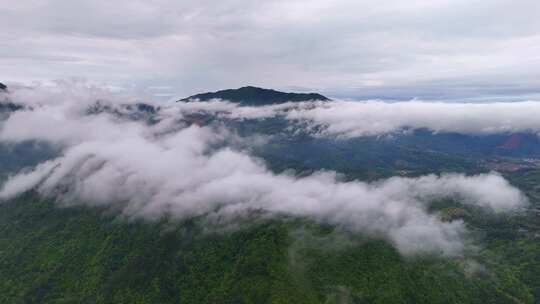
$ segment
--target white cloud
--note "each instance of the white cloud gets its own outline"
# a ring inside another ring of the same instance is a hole
[[[293,110],[288,113],[287,117],[294,120],[304,120],[315,124],[327,126],[323,133],[337,135],[354,136],[377,135],[399,131],[405,128],[410,128],[414,129],[425,128],[435,132],[453,132],[469,134],[489,134],[519,132],[540,132],[540,123],[537,118],[540,114],[540,102],[531,101],[527,102],[464,103],[421,102],[417,101],[390,103],[375,101],[367,101],[365,102],[340,102],[330,103],[314,108]]]
[[[307,217],[313,220],[333,224],[356,233],[368,234],[387,239],[404,254],[438,252],[448,255],[460,255],[464,249],[467,230],[462,221],[444,222],[436,215],[428,213],[427,206],[432,199],[451,198],[499,212],[511,211],[524,206],[527,201],[521,192],[497,174],[470,176],[452,174],[439,176],[431,175],[415,178],[396,177],[374,183],[340,181],[334,172],[320,172],[300,178],[285,174],[274,174],[267,169],[262,161],[252,157],[243,151],[225,147],[217,149],[211,147],[229,140],[228,133],[220,133],[210,128],[193,126],[182,129],[175,125],[177,108],[168,109],[159,124],[150,126],[111,118],[108,114],[86,116],[82,111],[73,111],[73,105],[68,99],[48,105],[40,101],[27,103],[41,106],[11,115],[0,129],[0,139],[13,142],[34,139],[64,145],[62,156],[39,165],[35,169],[12,176],[0,190],[0,198],[9,199],[29,189],[35,189],[43,195],[57,198],[62,204],[81,204],[113,206],[129,216],[156,219],[166,214],[179,218],[210,214],[214,217],[234,218],[253,210],[261,210],[269,213]],[[56,123],[43,124],[46,115],[61,117]],[[90,91],[81,90],[83,96]],[[24,131],[16,130],[24,125]]]
[[[278,116],[282,116],[305,127],[312,128],[316,126],[322,128],[316,128],[318,135],[353,137],[366,136],[375,136],[412,129],[427,129],[433,132],[453,132],[465,134],[491,134],[521,132],[540,133],[540,127],[540,102],[534,101],[511,102],[473,103],[456,103],[425,101],[384,102],[376,100],[366,101],[304,102],[299,103],[291,102],[275,105],[253,107],[249,106],[240,106],[226,101],[198,102],[179,104],[175,106],[185,112],[207,111],[229,119],[261,119]]]

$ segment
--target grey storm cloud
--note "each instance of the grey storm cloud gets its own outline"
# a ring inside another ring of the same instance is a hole
[[[415,178],[395,177],[371,183],[356,181],[341,181],[336,172],[322,171],[303,177],[270,172],[263,161],[228,143],[240,140],[225,130],[217,131],[209,127],[179,126],[178,119],[186,111],[194,110],[199,104],[179,103],[163,107],[159,123],[151,125],[140,122],[118,119],[106,113],[87,115],[85,111],[95,98],[111,104],[136,102],[129,94],[117,95],[92,86],[70,86],[64,85],[51,87],[13,88],[10,99],[27,107],[10,115],[0,126],[0,141],[15,143],[28,140],[43,141],[63,148],[60,156],[11,176],[0,188],[0,199],[7,200],[33,188],[43,196],[55,198],[62,204],[87,204],[93,206],[113,206],[127,216],[153,220],[166,215],[179,219],[195,216],[205,216],[225,222],[244,216],[252,211],[262,211],[270,215],[282,215],[306,217],[315,221],[332,224],[355,233],[360,233],[388,239],[402,254],[439,253],[450,256],[462,255],[468,242],[466,225],[460,220],[447,222],[427,210],[431,201],[449,198],[497,212],[513,212],[527,205],[527,198],[500,175],[492,173],[469,176],[459,174],[427,175]],[[220,112],[232,108],[228,102],[209,103],[207,110],[220,105]],[[220,149],[212,148],[218,143],[224,143]]]
[[[8,3],[0,8],[0,24],[4,30],[0,35],[0,77],[5,81],[47,80],[74,76],[122,86],[172,86],[174,91],[185,94],[248,84],[281,88],[294,87],[316,89],[339,97],[408,97],[443,98],[538,95],[540,74],[540,2],[533,0],[514,1],[508,0],[481,1],[475,0],[354,1],[350,0],[326,1],[241,1],[237,0],[213,1],[102,1],[29,0]]]

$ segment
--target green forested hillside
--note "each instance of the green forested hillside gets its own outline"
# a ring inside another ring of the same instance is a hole
[[[529,267],[538,267],[539,245],[524,240],[495,245],[474,259],[449,259],[438,257],[425,257],[404,258],[385,241],[353,239],[328,227],[318,226],[300,219],[264,220],[236,230],[221,232],[205,232],[197,221],[148,223],[129,221],[114,214],[93,208],[59,208],[50,202],[41,200],[29,194],[14,201],[0,205],[0,303],[506,303],[533,303],[534,284],[539,281]],[[508,262],[505,254],[512,256],[513,251],[520,251],[520,257]]]

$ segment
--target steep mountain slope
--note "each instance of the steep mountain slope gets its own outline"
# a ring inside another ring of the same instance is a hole
[[[135,222],[116,217],[114,212],[92,208],[71,207],[59,208],[52,203],[29,194],[13,202],[0,205],[0,302],[5,303],[478,303],[532,303],[532,296],[528,287],[520,278],[521,273],[505,263],[493,265],[484,262],[480,268],[470,261],[431,257],[403,258],[391,245],[379,240],[350,238],[334,231],[331,227],[318,226],[302,220],[285,219],[255,221],[241,228],[225,232],[205,232],[203,222],[196,219],[178,223],[163,220],[158,223]],[[538,252],[538,247],[521,247],[532,255]]]

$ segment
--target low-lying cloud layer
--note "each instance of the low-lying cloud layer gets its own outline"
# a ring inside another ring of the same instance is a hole
[[[488,103],[477,104],[465,103],[419,102],[419,101],[388,103],[375,101],[367,102],[339,102],[306,110],[296,110],[289,113],[288,117],[292,119],[300,119],[327,126],[326,132],[330,134],[342,134],[348,136],[378,135],[398,131],[405,128],[410,128],[414,129],[425,128],[435,132],[453,132],[469,134],[488,134],[512,132],[524,132],[531,131],[536,133],[540,132],[540,122],[537,118],[540,114],[540,102]]]
[[[307,217],[316,221],[333,224],[344,229],[387,239],[404,254],[427,252],[438,252],[448,255],[460,255],[464,249],[466,231],[463,221],[444,222],[437,215],[428,213],[427,206],[431,201],[446,198],[457,199],[464,203],[487,208],[496,212],[506,212],[524,206],[526,199],[521,192],[495,173],[472,176],[449,174],[440,176],[430,175],[417,178],[396,177],[373,183],[340,181],[335,172],[318,172],[305,178],[286,174],[275,174],[268,170],[263,162],[228,144],[234,136],[225,131],[217,131],[209,127],[179,126],[178,121],[183,112],[174,107],[163,110],[159,123],[153,124],[123,120],[106,113],[88,115],[74,97],[90,100],[93,90],[81,88],[77,94],[60,91],[49,93],[54,102],[26,101],[34,107],[13,113],[1,126],[0,140],[14,142],[29,140],[44,141],[64,147],[62,155],[11,177],[0,190],[1,199],[9,199],[33,188],[45,196],[54,197],[64,204],[83,204],[116,207],[127,216],[154,219],[167,215],[178,219],[210,214],[214,218],[230,220],[256,210],[268,213]]]
[[[352,101],[286,103],[285,104],[256,107],[238,106],[232,103],[215,101],[211,102],[196,102],[178,106],[185,111],[206,111],[214,113],[219,113],[224,117],[232,119],[259,119],[272,117],[280,115],[294,122],[299,122],[308,127],[315,127],[319,135],[352,137],[380,135],[412,129],[427,129],[433,132],[451,132],[476,135],[489,134],[523,132],[540,133],[540,102],[534,101],[483,103],[454,103],[419,101],[407,101],[390,103],[374,100],[357,102]]]

